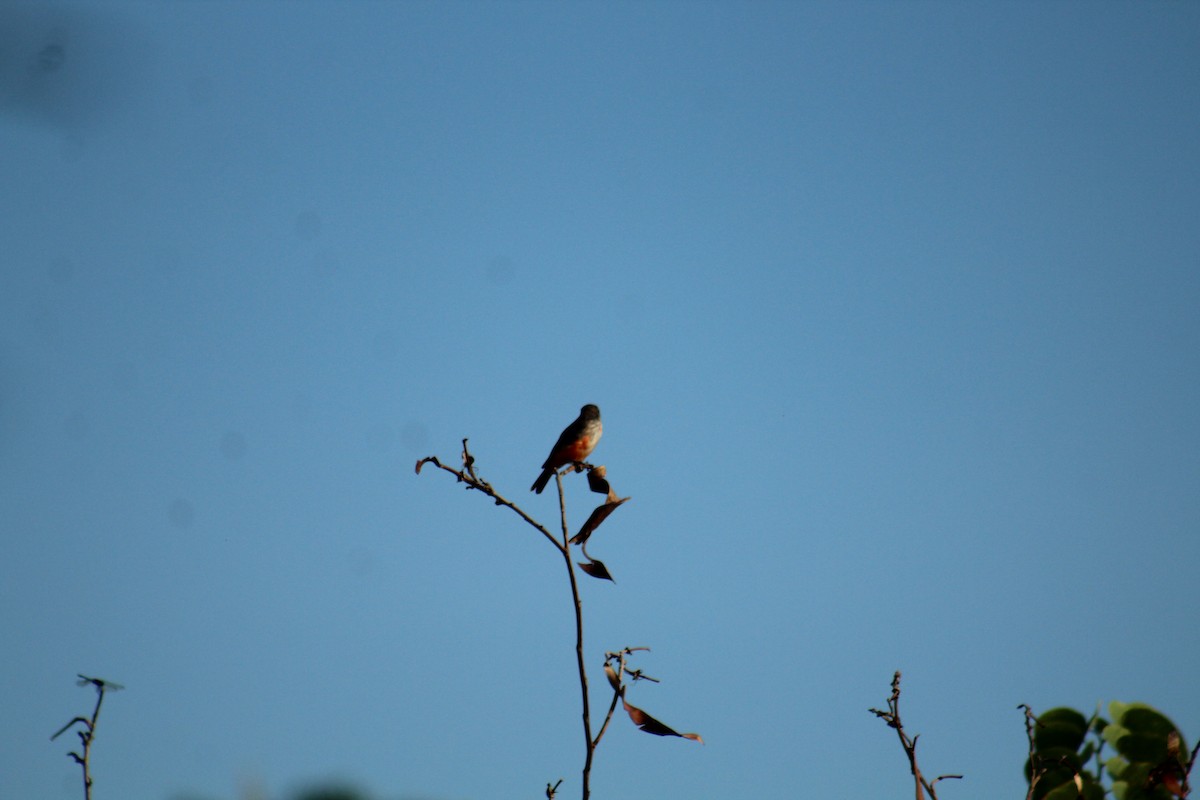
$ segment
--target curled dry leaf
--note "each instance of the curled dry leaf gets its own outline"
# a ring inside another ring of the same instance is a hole
[[[642,710],[629,704],[622,698],[623,705],[632,720],[642,731],[660,736],[674,736],[704,743],[701,736],[695,733],[680,733],[671,728]]]
[[[1162,784],[1165,789],[1177,797],[1181,798],[1185,798],[1188,793],[1180,782],[1177,776],[1173,775],[1169,775],[1164,777]]]
[[[608,495],[612,492],[606,478],[606,468],[602,465],[589,470],[587,477],[589,487],[592,492]]]
[[[1149,774],[1147,780],[1151,787],[1160,785],[1173,795],[1181,798],[1186,797],[1191,787],[1185,787],[1184,782],[1188,775],[1189,770],[1185,770],[1183,763],[1180,759],[1181,740],[1177,731],[1170,731],[1167,737],[1167,748],[1166,759],[1156,766]]]
[[[611,687],[616,691],[620,691],[620,684],[617,672],[608,662],[604,666],[604,671],[607,679]]]
[[[603,579],[615,582],[605,565],[600,560],[594,560],[587,562],[579,562],[579,567],[587,574],[592,577],[599,579]]]
[[[619,506],[632,498],[627,497],[618,499],[609,499],[603,504],[595,508],[577,534],[570,540],[572,544],[577,544],[581,545],[586,542],[595,529]]]

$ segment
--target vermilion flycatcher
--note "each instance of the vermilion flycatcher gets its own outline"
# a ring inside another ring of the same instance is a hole
[[[542,472],[530,488],[534,492],[541,493],[557,470],[568,464],[583,461],[594,449],[602,434],[602,426],[599,408],[595,405],[589,404],[582,407],[579,417],[563,430],[542,467]]]

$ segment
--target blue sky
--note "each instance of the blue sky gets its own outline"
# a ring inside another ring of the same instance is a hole
[[[895,736],[866,710],[884,704],[893,670],[905,671],[903,710],[928,772],[967,775],[943,796],[1014,797],[1024,792],[1022,701],[1036,708],[1138,699],[1161,707],[1193,742],[1200,732],[1195,615],[1200,554],[1200,6],[1189,3],[360,3],[35,4],[0,9],[0,155],[3,268],[0,301],[0,639],[7,690],[0,719],[0,797],[78,798],[78,771],[48,734],[93,702],[76,671],[126,684],[104,707],[94,758],[97,798],[279,798],[315,781],[344,780],[379,798],[530,798],[556,778],[576,797],[581,759],[571,608],[559,558],[535,532],[441,474],[413,475],[413,461],[431,453],[453,462],[466,435],[485,478],[547,523],[558,515],[553,496],[526,492],[557,433],[589,401],[601,407],[607,431],[595,454],[620,494],[632,496],[588,546],[618,580],[582,586],[594,685],[605,649],[651,645],[637,664],[663,683],[635,689],[630,701],[708,744],[650,737],[619,718],[596,754],[594,797],[903,796],[911,786]],[[594,500],[569,480],[569,515],[577,526]]]

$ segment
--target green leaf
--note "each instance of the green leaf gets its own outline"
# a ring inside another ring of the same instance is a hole
[[[1110,776],[1116,780],[1120,780],[1129,766],[1128,761],[1118,755],[1114,755],[1105,762],[1105,767]]]
[[[1155,709],[1147,705],[1135,702],[1128,707],[1120,723],[1137,734],[1166,737],[1170,732],[1176,730],[1175,725],[1167,718]]]
[[[1054,747],[1038,750],[1037,755],[1041,760],[1044,765],[1061,762],[1064,769],[1073,770],[1078,770],[1083,765],[1078,754],[1074,749],[1063,747]]]
[[[1044,796],[1044,800],[1078,800],[1081,792],[1072,778]],[[1093,782],[1085,779],[1083,782],[1082,795],[1086,800],[1102,800],[1105,791],[1100,786]]]
[[[1057,707],[1046,711],[1036,716],[1038,722],[1043,725],[1070,725],[1086,731],[1087,725],[1087,719],[1077,710],[1067,707]]]
[[[1165,736],[1132,733],[1121,738],[1117,748],[1120,753],[1131,762],[1147,762],[1151,764],[1156,764],[1164,760],[1167,755],[1167,742]]]
[[[1052,790],[1042,797],[1046,800],[1077,800],[1078,794],[1078,790],[1073,780],[1069,779]]]
[[[1143,784],[1137,784],[1133,782],[1123,782],[1123,795],[1119,800],[1175,800],[1174,796],[1168,792],[1164,787],[1159,786],[1152,789],[1148,788]]]
[[[1057,792],[1062,786],[1069,786],[1074,793],[1073,773],[1063,770],[1057,770],[1043,775],[1037,786],[1034,796],[1035,800],[1044,800],[1047,796]]]
[[[1140,788],[1146,785],[1148,777],[1153,765],[1142,763],[1131,763],[1122,776],[1122,781],[1128,785],[1127,790],[1127,795],[1134,795],[1141,796],[1145,794]]]
[[[1104,740],[1119,751],[1121,739],[1128,736],[1130,732],[1128,729],[1116,722],[1112,722],[1104,729],[1103,736]]]
[[[1075,753],[1086,738],[1088,727],[1087,719],[1080,712],[1069,708],[1061,707],[1052,709],[1037,716],[1038,725],[1035,729],[1035,744],[1038,752],[1047,751],[1052,748],[1066,748]]]

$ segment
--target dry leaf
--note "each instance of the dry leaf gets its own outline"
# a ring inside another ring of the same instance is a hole
[[[674,736],[700,742],[703,745],[703,740],[698,733],[680,733],[671,728],[642,710],[629,704],[622,698],[623,706],[636,726],[645,732],[660,736]]]
[[[1178,777],[1173,774],[1164,776],[1161,785],[1168,791],[1177,797],[1183,798],[1187,796],[1188,792],[1184,790],[1183,786]]]
[[[602,465],[589,470],[587,477],[589,487],[592,492],[608,495],[611,491],[608,483],[606,479],[606,468]]]
[[[594,560],[587,562],[579,562],[579,567],[587,574],[592,577],[600,579],[604,579],[615,582],[605,565],[600,560]]]
[[[604,671],[610,685],[615,691],[619,691],[621,689],[617,672],[610,664],[606,663],[604,666]]]
[[[1186,796],[1188,792],[1183,785],[1181,778],[1186,779],[1187,773],[1179,757],[1181,745],[1181,741],[1177,731],[1171,731],[1167,737],[1167,758],[1153,769],[1148,776],[1148,782],[1151,787],[1160,785],[1175,796],[1181,798]]]
[[[595,508],[577,534],[570,540],[572,544],[577,544],[581,545],[586,542],[595,529],[619,506],[632,498],[627,497],[615,500],[610,499],[600,506]]]

